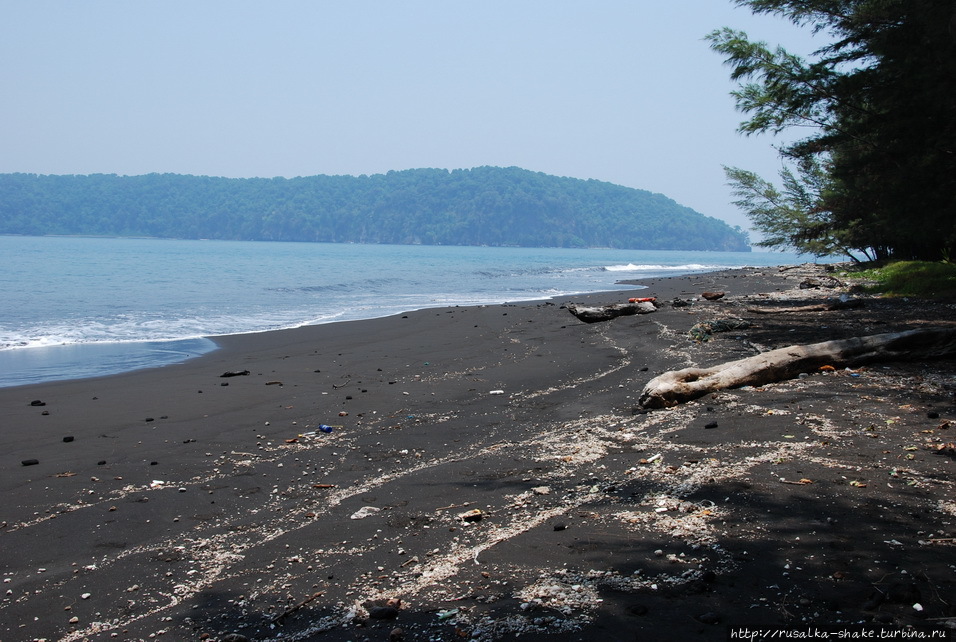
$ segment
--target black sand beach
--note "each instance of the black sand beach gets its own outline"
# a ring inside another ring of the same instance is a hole
[[[846,287],[799,289],[806,277],[824,278],[822,266],[750,269],[643,282],[648,289],[519,304],[431,309],[380,319],[217,338],[221,349],[185,363],[109,377],[0,389],[0,493],[0,641],[32,640],[530,640],[656,640],[727,639],[737,628],[858,630],[859,625],[954,634],[956,618],[956,361],[890,362],[822,372],[762,387],[723,391],[670,409],[647,412],[636,408],[643,385],[666,370],[719,363],[779,347],[918,327],[955,325],[953,305],[866,297],[863,308],[819,313],[753,314],[748,306],[808,303],[842,294]],[[614,303],[654,295],[662,305],[656,313],[585,325],[563,307],[568,302]],[[699,343],[687,334],[697,322],[732,318],[751,323]],[[727,293],[715,302],[699,297],[707,290]]]

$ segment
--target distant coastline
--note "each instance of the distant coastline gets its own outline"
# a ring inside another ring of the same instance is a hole
[[[374,175],[236,179],[172,174],[150,174],[141,176],[0,174],[0,233],[10,234],[105,237],[197,239],[510,247],[603,248],[750,252],[747,235],[740,229],[681,205],[663,195],[599,181],[559,177],[517,168],[480,167],[466,170],[416,169]]]

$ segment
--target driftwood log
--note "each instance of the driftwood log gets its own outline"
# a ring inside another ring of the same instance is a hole
[[[882,334],[804,345],[795,345],[770,351],[751,357],[706,368],[689,368],[665,373],[649,381],[640,395],[639,404],[645,408],[657,408],[670,407],[722,389],[761,385],[793,378],[801,373],[813,371],[824,365],[839,366],[877,361],[924,359],[956,356],[956,328],[935,328]]]
[[[583,306],[575,304],[568,304],[567,309],[577,318],[587,323],[606,321],[617,317],[655,312],[657,308],[652,301],[639,301],[638,302],[617,304],[602,306]]]
[[[787,313],[800,312],[832,311],[850,309],[855,309],[864,307],[864,302],[860,299],[838,299],[834,300],[829,300],[819,304],[812,304],[800,306],[782,307],[753,307],[747,308],[748,312],[759,314]]]

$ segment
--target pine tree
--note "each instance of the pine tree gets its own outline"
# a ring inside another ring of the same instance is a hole
[[[781,149],[784,161],[804,168],[825,167],[826,180],[806,184],[816,197],[807,202],[802,218],[781,210],[776,220],[771,210],[749,209],[746,199],[737,202],[749,213],[757,229],[768,234],[765,245],[788,246],[803,250],[842,252],[856,249],[872,257],[935,260],[952,257],[956,250],[956,0],[734,0],[758,14],[773,14],[832,37],[833,41],[806,60],[760,42],[751,42],[745,33],[725,28],[709,34],[712,49],[724,55],[740,88],[733,93],[738,109],[750,116],[739,128],[744,134],[776,133],[810,125],[813,134]],[[728,168],[728,176],[738,196],[748,188],[746,171]],[[795,228],[790,234],[779,234],[788,224]],[[784,179],[795,176],[785,168]]]

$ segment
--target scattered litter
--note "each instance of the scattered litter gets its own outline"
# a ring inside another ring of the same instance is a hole
[[[485,515],[485,513],[479,509],[474,509],[460,514],[459,513],[458,518],[467,523],[472,523],[480,521]]]
[[[724,332],[736,329],[745,329],[750,327],[751,325],[747,320],[729,318],[727,319],[705,321],[695,324],[688,332],[689,336],[696,341],[703,342],[709,341],[715,332]]]
[[[503,395],[505,391],[503,390],[493,390],[488,394],[495,395]]]
[[[354,520],[358,520],[363,519],[369,516],[381,511],[381,509],[377,507],[371,506],[365,506],[360,509],[351,515],[350,518]]]

